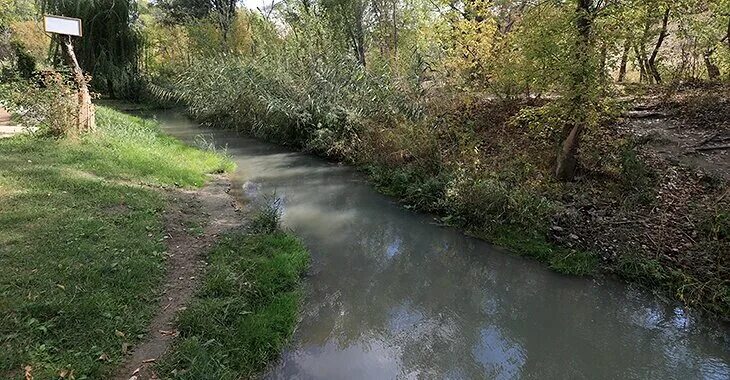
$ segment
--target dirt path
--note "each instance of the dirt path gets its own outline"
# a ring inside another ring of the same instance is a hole
[[[627,128],[632,135],[649,142],[646,147],[650,154],[671,162],[683,164],[709,173],[725,179],[730,179],[730,155],[728,149],[724,148],[730,139],[730,129],[704,130],[688,126],[678,120],[660,115],[648,114],[648,116],[636,118],[627,123]]]
[[[174,330],[173,324],[176,313],[185,306],[194,294],[204,267],[203,257],[221,233],[242,226],[242,218],[240,211],[233,197],[229,195],[230,183],[228,179],[222,176],[213,176],[205,187],[197,191],[175,190],[169,192],[170,203],[165,213],[166,238],[167,252],[167,270],[158,312],[150,323],[146,339],[135,348],[116,373],[115,379],[155,379],[151,366],[163,355],[178,332]]]

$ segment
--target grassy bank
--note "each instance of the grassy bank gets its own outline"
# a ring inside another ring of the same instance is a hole
[[[687,164],[685,152],[708,136],[721,135],[726,117],[702,118],[689,115],[728,115],[727,88],[721,87],[702,91],[702,96],[681,97],[679,103],[647,104],[655,101],[629,92],[622,95],[637,96],[635,101],[618,101],[618,88],[602,99],[581,136],[578,177],[571,183],[555,179],[555,162],[565,126],[571,118],[561,100],[495,100],[478,93],[439,88],[412,93],[402,88],[384,86],[381,76],[321,70],[318,65],[279,68],[277,63],[222,58],[191,66],[179,75],[174,87],[159,93],[186,103],[194,117],[215,126],[227,126],[251,135],[354,165],[366,172],[379,190],[401,200],[407,207],[435,214],[443,223],[543,262],[561,273],[580,275],[611,273],[666,293],[690,305],[730,320],[730,270],[726,253],[730,248],[728,181],[723,176],[719,154],[695,154],[697,165]],[[661,123],[621,116],[635,105],[674,115]],[[660,136],[682,131],[673,138],[680,144],[665,144]],[[354,86],[342,86],[337,83],[358,83]],[[659,125],[664,130],[651,132]]]
[[[120,360],[126,346],[139,340],[156,305],[156,292],[164,272],[164,246],[162,213],[167,198],[155,186],[197,187],[203,185],[207,173],[224,171],[233,167],[229,160],[219,155],[194,149],[160,133],[155,123],[99,107],[97,111],[98,131],[77,140],[41,138],[21,136],[0,140],[0,269],[0,357],[0,378],[22,378],[27,365],[35,379],[68,378],[105,378]]]
[[[307,266],[309,255],[300,242],[290,235],[279,231],[257,234],[236,233],[225,236],[209,255],[207,271],[203,284],[195,300],[179,316],[177,327],[181,334],[176,344],[157,367],[162,378],[188,379],[232,379],[247,378],[261,371],[279,352],[293,331],[300,302],[299,280]]]

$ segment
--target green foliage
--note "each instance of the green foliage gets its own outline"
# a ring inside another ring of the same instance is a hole
[[[478,236],[486,238],[500,246],[509,248],[521,255],[539,260],[548,263],[551,269],[563,274],[581,276],[594,274],[598,267],[598,258],[590,252],[557,247],[546,240],[544,235],[541,231],[528,230],[506,225],[497,225],[489,231],[485,231],[474,233]]]
[[[277,198],[274,193],[272,196],[264,200],[264,203],[258,206],[256,211],[250,219],[249,230],[255,234],[269,234],[279,230],[281,226],[282,209],[281,208],[281,198]]]
[[[535,137],[535,143],[551,147],[556,145],[559,141],[561,132],[566,122],[567,117],[565,109],[561,103],[549,103],[540,107],[526,107],[521,109],[509,122],[513,127],[527,129],[531,136]]]
[[[644,162],[639,159],[635,149],[627,149],[624,153],[622,159],[622,179],[626,188],[633,190],[640,191],[644,189],[649,189],[653,188],[653,174]]]
[[[37,128],[40,135],[62,136],[64,132],[72,129],[76,122],[75,116],[76,110],[75,94],[71,83],[59,73],[50,71],[41,76],[35,76],[28,79],[12,77],[7,78],[7,83],[0,85],[0,100],[10,112],[14,112],[21,125]]]
[[[546,198],[533,190],[510,182],[503,177],[507,173],[470,173],[464,170],[458,170],[455,177],[447,188],[445,200],[449,214],[459,216],[466,225],[481,229],[487,229],[500,225],[511,225],[521,228],[543,231],[548,216],[554,211],[552,203]]]
[[[208,267],[203,284],[195,300],[179,315],[177,325],[181,333],[171,352],[167,353],[157,368],[162,377],[180,379],[235,379],[252,377],[265,368],[268,362],[276,357],[294,330],[301,298],[300,279],[308,266],[309,254],[299,241],[281,231],[268,234],[250,235],[235,233],[225,236],[210,254]]]
[[[172,88],[156,90],[159,95],[184,101],[194,116],[207,122],[231,125],[256,136],[336,157],[354,156],[354,146],[363,127],[365,117],[382,117],[419,114],[418,104],[410,104],[403,98],[399,98],[380,78],[368,76],[350,57],[334,56],[325,62],[300,51],[298,46],[286,46],[290,51],[274,56],[255,60],[222,58],[195,62],[193,66],[175,78]]]
[[[667,266],[657,260],[640,255],[626,254],[619,257],[615,267],[616,273],[624,278],[657,288],[662,288],[672,292],[676,297],[684,302],[721,315],[726,316],[730,311],[730,293],[726,279],[718,278],[712,278],[704,282],[687,272]]]
[[[107,378],[122,356],[122,343],[135,343],[146,330],[148,321],[157,303],[157,288],[164,274],[164,234],[161,213],[165,206],[165,198],[158,191],[137,184],[176,186],[202,186],[206,174],[232,165],[225,158],[193,149],[160,134],[155,122],[125,115],[100,106],[97,110],[98,131],[75,141],[19,136],[0,140],[0,264],[4,270],[0,274],[0,373],[11,378],[21,378],[24,365],[32,366],[34,378],[55,379],[63,369],[78,378]]]
[[[129,99],[136,99],[142,88],[140,77],[139,64],[142,53],[142,36],[136,21],[138,17],[137,10],[137,1],[129,0],[120,1],[98,0],[68,1],[62,0],[41,0],[40,13],[80,18],[83,22],[83,37],[74,40],[77,58],[83,70],[92,76],[91,86],[94,91],[105,94],[112,98]],[[60,56],[55,57],[57,61],[61,61]],[[56,50],[60,55],[60,48]]]
[[[727,203],[721,203],[716,206],[717,208],[709,212],[702,218],[702,222],[699,231],[704,234],[709,241],[726,242],[730,239],[730,212]]]
[[[15,51],[16,61],[16,67],[18,72],[22,78],[29,79],[33,76],[36,70],[36,58],[27,52],[20,43],[12,43],[13,47]]]
[[[371,180],[380,191],[386,194],[399,198],[408,207],[433,212],[441,212],[443,208],[443,200],[448,181],[443,175],[428,175],[409,166],[398,168],[390,168],[383,166],[372,165],[365,169]]]

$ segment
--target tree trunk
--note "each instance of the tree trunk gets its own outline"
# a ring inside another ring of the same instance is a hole
[[[648,61],[648,65],[650,69],[652,76],[656,83],[660,84],[662,81],[660,74],[656,66],[656,59],[659,51],[665,39],[668,35],[667,30],[668,21],[671,7],[667,7],[664,14],[662,22],[662,26],[657,42],[651,55]]]
[[[703,56],[708,75],[710,81],[714,81],[718,79],[721,74],[718,66],[713,63],[711,59],[711,56],[713,52],[712,50],[707,50]]]
[[[75,131],[66,131],[74,134],[78,134],[93,131],[95,128],[95,113],[94,106],[91,101],[91,98],[86,79],[79,65],[72,45],[70,36],[61,37],[66,60],[68,65],[71,69],[74,81],[77,87],[78,93],[78,104]]]
[[[631,44],[628,38],[624,44],[623,52],[621,58],[618,77],[618,82],[622,84],[625,80],[627,68],[628,56]]]
[[[393,58],[397,60],[398,42],[398,37],[397,14],[397,3],[395,0],[393,3],[392,15],[393,27]]]
[[[636,57],[638,66],[639,66],[640,76],[639,82],[642,83],[646,82],[647,76],[646,67],[644,63],[644,60],[641,54],[639,47],[636,45],[634,45],[634,53]]]
[[[582,134],[582,122],[575,122],[570,130],[568,135],[564,141],[558,157],[558,163],[556,169],[556,177],[563,181],[571,181],[574,179],[577,166],[577,153],[581,132]]]
[[[586,108],[589,107],[589,94],[594,75],[591,63],[591,46],[590,37],[592,30],[591,0],[578,0],[576,11],[576,26],[579,37],[576,41],[573,54],[574,58],[574,65],[571,77],[571,95],[571,120],[566,126],[564,134],[567,133],[558,156],[555,175],[559,180],[570,181],[574,179],[577,166],[577,152],[581,134],[588,117]]]
[[[729,49],[730,49],[730,17],[728,17],[728,22],[726,35],[725,39]]]
[[[636,49],[637,60],[639,61],[640,68],[643,72],[640,82],[643,83],[647,83],[651,84],[653,76],[649,75],[650,68],[649,70],[647,59],[646,44],[648,40],[651,24],[651,17],[650,12],[648,7],[646,10],[644,26],[641,38],[638,46]]]

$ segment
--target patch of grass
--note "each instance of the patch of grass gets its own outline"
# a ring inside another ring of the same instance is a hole
[[[438,212],[442,206],[444,196],[447,182],[443,175],[426,175],[415,170],[408,166],[404,166],[399,168],[388,168],[378,165],[369,165],[361,168],[367,175],[377,189],[381,192],[388,195],[400,198],[403,203],[408,207],[431,212]]]
[[[622,192],[626,197],[625,202],[629,205],[633,205],[650,204],[654,199],[656,175],[638,156],[635,148],[629,148],[622,153],[621,162],[621,183],[624,188]]]
[[[157,288],[164,272],[164,245],[161,212],[165,207],[165,197],[158,191],[137,184],[176,186],[201,186],[207,173],[228,169],[232,164],[222,156],[193,149],[160,133],[155,123],[100,107],[97,111],[98,131],[74,141],[36,138],[23,136],[0,140],[0,286],[0,378],[21,378],[24,365],[30,365],[35,379],[57,378],[64,371],[78,379],[106,377],[122,356],[122,344],[135,341],[144,331],[155,305]]]
[[[232,379],[247,378],[260,372],[268,363],[276,357],[292,333],[297,321],[297,315],[301,299],[300,279],[308,265],[309,254],[297,239],[283,232],[276,231],[264,234],[251,234],[235,233],[225,236],[210,254],[207,272],[198,295],[178,317],[178,328],[182,334],[173,348],[158,365],[158,371],[163,378],[187,379]]]
[[[272,233],[279,229],[282,215],[281,204],[281,199],[277,198],[275,194],[265,199],[263,204],[259,205],[257,211],[250,220],[248,227],[251,232],[255,234],[261,234]]]
[[[503,225],[494,228],[487,233],[483,233],[480,237],[500,246],[514,250],[518,254],[536,259],[548,263],[550,268],[560,273],[572,275],[589,275],[595,272],[598,266],[597,256],[589,252],[578,250],[572,250],[552,244],[545,239],[544,234],[537,231],[526,231],[513,227]]]
[[[626,254],[619,257],[612,269],[618,275],[624,278],[653,288],[657,288],[672,293],[675,297],[683,302],[720,316],[725,319],[730,315],[730,289],[727,278],[722,275],[702,281],[685,271],[667,266],[654,259],[635,254]]]

